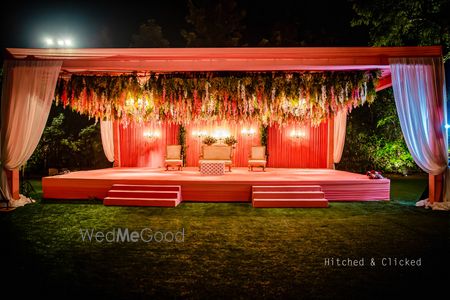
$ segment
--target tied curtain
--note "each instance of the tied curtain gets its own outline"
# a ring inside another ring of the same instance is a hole
[[[334,121],[334,138],[333,161],[335,164],[340,162],[344,148],[346,131],[347,115],[347,111],[345,110],[340,110],[335,114]]]
[[[280,127],[276,125],[268,128],[268,142],[267,146],[268,162],[268,167],[283,168],[327,168],[328,148],[328,122],[324,122],[317,127],[313,127],[308,125],[298,126],[290,126]]]
[[[113,162],[114,160],[114,151],[113,130],[113,121],[109,120],[105,121],[101,121],[100,124],[101,136],[102,144],[105,155],[108,160],[108,161]]]
[[[1,176],[1,187],[4,197],[9,201],[12,206],[19,206],[31,201],[22,195],[20,200],[14,202],[10,189],[5,170],[12,170],[17,169],[23,165],[29,158],[35,149],[40,139],[48,117],[54,95],[57,80],[63,61],[6,60],[3,67],[4,79],[2,88],[1,115],[1,162],[3,170]]]
[[[119,129],[120,139],[119,137],[120,167],[141,167],[160,168],[164,166],[164,163],[166,151],[166,145],[177,144],[179,125],[168,123],[144,123],[142,124],[132,123],[127,126],[120,125]]]
[[[410,153],[420,168],[429,174],[438,175],[447,172],[446,178],[448,181],[448,149],[446,122],[446,109],[445,78],[442,57],[420,57],[418,58],[393,58],[389,60],[392,77],[393,88],[396,106],[403,134]],[[446,189],[444,180],[444,199],[447,203],[450,196]]]

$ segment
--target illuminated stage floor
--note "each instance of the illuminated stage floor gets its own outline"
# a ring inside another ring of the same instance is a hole
[[[325,194],[325,198],[330,201],[356,201],[389,200],[390,188],[390,179],[370,179],[364,175],[342,171],[327,169],[305,169],[267,168],[265,172],[259,171],[249,172],[247,168],[233,168],[231,173],[227,171],[224,175],[216,176],[206,176],[199,173],[198,168],[189,167],[179,171],[167,171],[163,169],[141,168],[114,168],[75,172],[43,178],[43,197],[49,199],[86,199],[93,198],[104,199],[113,184],[181,185],[182,197],[183,201],[226,202],[251,202],[251,186],[296,185],[320,185]]]

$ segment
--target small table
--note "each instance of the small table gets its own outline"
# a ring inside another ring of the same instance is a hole
[[[203,175],[224,175],[225,171],[225,161],[203,160],[199,162],[200,166],[200,173]]]

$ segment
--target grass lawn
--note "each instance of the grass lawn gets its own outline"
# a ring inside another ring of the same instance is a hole
[[[331,298],[403,298],[410,294],[417,296],[424,295],[429,299],[440,290],[448,292],[447,287],[450,277],[450,212],[431,211],[413,206],[426,185],[426,177],[392,178],[392,202],[331,203],[329,209],[253,209],[250,204],[206,203],[183,203],[176,208],[105,207],[98,203],[59,203],[40,201],[0,216],[3,289],[13,289],[16,296],[29,293],[55,298],[211,298]],[[184,242],[126,242],[114,243],[81,241],[80,228],[106,232],[119,228],[139,231],[148,227],[155,231],[177,231],[184,228],[185,233]],[[365,266],[359,267],[325,266],[325,258],[364,259]],[[401,259],[421,259],[421,266],[381,266],[382,258]],[[377,265],[369,265],[372,257]]]

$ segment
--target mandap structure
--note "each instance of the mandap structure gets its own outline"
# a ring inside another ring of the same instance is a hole
[[[430,203],[446,200],[447,144],[445,82],[441,46],[421,47],[279,48],[217,48],[115,49],[29,49],[7,48],[3,71],[3,83],[1,109],[1,138],[2,192],[12,205],[20,200],[18,170],[32,154],[42,134],[53,101],[101,121],[102,140],[106,155],[115,167],[161,167],[164,148],[153,145],[148,142],[163,137],[167,144],[179,143],[182,132],[190,150],[184,153],[187,166],[197,166],[201,140],[207,134],[223,140],[230,135],[237,137],[234,166],[246,166],[249,147],[257,141],[267,147],[269,153],[268,166],[284,168],[332,168],[340,159],[345,139],[346,116],[354,107],[374,101],[377,91],[392,86],[402,130],[409,149],[415,161],[429,175]],[[292,147],[289,151],[287,144],[306,139],[308,143],[300,148]],[[252,141],[243,139],[251,135]]]

